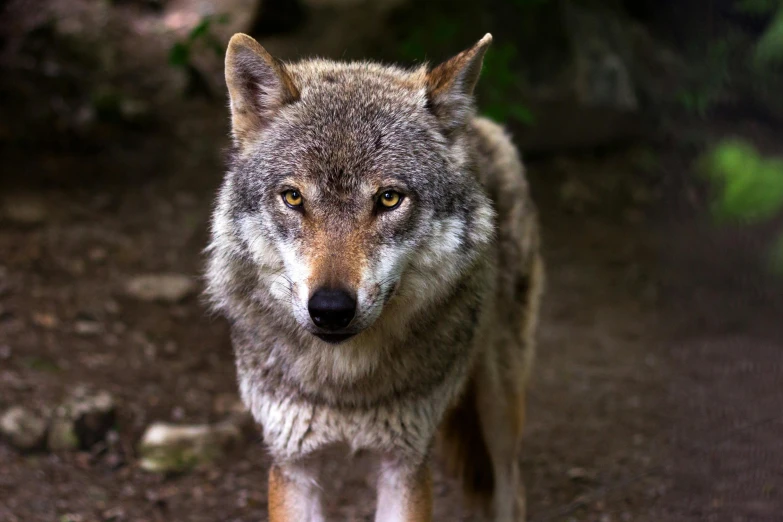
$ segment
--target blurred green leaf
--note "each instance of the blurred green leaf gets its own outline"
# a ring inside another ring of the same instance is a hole
[[[707,174],[714,178],[724,181],[733,176],[741,175],[745,168],[749,168],[753,170],[757,169],[757,164],[760,158],[758,153],[752,145],[744,141],[738,140],[726,140],[714,148],[706,157],[706,162]]]
[[[499,103],[488,103],[484,104],[483,111],[483,115],[492,120],[498,123],[504,123],[507,116],[504,105]]]
[[[523,105],[519,104],[514,104],[510,106],[510,115],[515,119],[521,123],[528,125],[535,125],[535,118],[531,110],[527,107]]]
[[[190,51],[190,46],[182,42],[176,42],[171,48],[169,54],[169,64],[173,66],[178,66],[178,67],[186,65],[189,61]]]
[[[205,17],[189,32],[188,38],[190,41],[194,41],[208,33],[211,25],[212,19],[209,17]]]
[[[193,82],[194,74],[198,76],[198,71],[192,62],[194,52],[200,52],[205,48],[220,56],[224,55],[225,49],[221,41],[212,32],[213,23],[223,24],[229,21],[229,16],[225,14],[213,16],[204,16],[195,27],[193,27],[185,38],[173,44],[169,52],[168,62],[171,66],[178,67],[185,69]]]
[[[706,175],[714,181],[719,191],[713,203],[713,213],[720,219],[739,221],[750,223],[762,222],[772,218],[783,209],[783,159],[762,157],[753,146],[745,142],[732,140],[720,144],[707,154],[702,163]]]

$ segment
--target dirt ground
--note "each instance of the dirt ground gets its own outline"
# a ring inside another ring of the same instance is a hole
[[[783,521],[783,337],[781,283],[764,274],[758,258],[774,230],[720,229],[710,225],[704,191],[690,171],[695,151],[683,128],[710,138],[737,132],[780,154],[783,133],[757,121],[679,123],[675,131],[662,129],[653,143],[598,153],[530,159],[529,174],[543,224],[549,283],[541,320],[539,353],[530,396],[523,465],[531,521]],[[137,130],[108,125],[90,133],[88,147],[31,139],[1,142],[1,197],[42,207],[44,216],[34,224],[0,221],[0,409],[19,404],[34,407],[50,405],[81,383],[110,391],[118,400],[117,440],[88,452],[24,454],[0,442],[0,521],[253,521],[265,519],[267,457],[258,437],[211,468],[175,476],[158,476],[139,469],[136,448],[144,428],[153,421],[206,422],[220,419],[225,398],[235,395],[234,366],[225,322],[209,315],[197,295],[177,304],[148,304],[129,299],[123,289],[130,276],[152,272],[170,272],[200,278],[210,206],[221,177],[228,122],[222,100],[189,99],[166,107],[153,125]],[[336,520],[372,520],[372,482],[366,462],[334,459],[323,464],[333,481],[327,485],[328,513]],[[470,520],[455,482],[444,477],[436,461],[436,521]],[[13,131],[12,119],[0,122],[0,135]],[[86,330],[78,326],[86,321],[99,327]]]

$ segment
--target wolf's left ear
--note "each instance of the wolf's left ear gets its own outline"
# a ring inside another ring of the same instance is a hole
[[[229,93],[232,119],[232,132],[236,143],[240,146],[244,143],[257,131],[263,127],[279,108],[298,99],[299,92],[283,63],[270,55],[258,42],[248,35],[238,33],[233,36],[228,45],[225,61],[225,77]]]
[[[480,75],[484,56],[492,41],[492,35],[488,33],[473,46],[438,66],[428,73],[427,80],[427,86],[429,101],[433,111],[448,130],[453,130],[463,125],[471,113],[473,105],[473,92]]]

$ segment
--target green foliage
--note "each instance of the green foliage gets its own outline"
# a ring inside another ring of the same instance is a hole
[[[757,223],[766,221],[776,216],[783,208],[783,158],[764,158],[751,144],[737,139],[721,143],[706,154],[703,160],[703,171],[718,186],[718,193],[713,205],[714,214],[721,220]]]
[[[754,52],[754,64],[758,67],[763,68],[783,62],[783,3],[780,3],[774,16],[770,24],[757,43]]]
[[[530,126],[534,123],[534,117],[529,108],[513,99],[514,95],[520,91],[520,79],[512,67],[517,50],[513,44],[508,43],[491,47],[485,56],[482,74],[482,100],[485,115],[497,121],[503,122],[511,119]]]
[[[752,224],[766,222],[778,216],[783,210],[783,158],[762,156],[751,144],[740,140],[728,140],[717,145],[702,158],[702,171],[716,184],[718,191],[712,207],[715,216],[721,221],[738,222]],[[783,233],[781,233],[769,251],[769,266],[774,273],[783,276]]]
[[[729,90],[733,82],[731,71],[735,73],[737,87],[748,83],[752,84],[754,91],[775,94],[781,79],[780,71],[783,64],[783,0],[735,0],[736,11],[769,21],[764,32],[754,41],[747,34],[737,30],[729,31],[719,38],[711,42],[705,50],[696,53],[694,62],[698,64],[694,69],[690,84],[678,94],[679,103],[689,112],[704,117],[709,111]]]
[[[515,99],[521,91],[521,79],[513,67],[517,52],[516,47],[511,43],[500,44],[496,42],[489,49],[485,57],[477,94],[480,101],[480,106],[486,116],[500,122],[514,121],[531,126],[535,122],[530,108]],[[454,42],[462,39],[463,26],[457,19],[447,16],[440,16],[428,24],[415,27],[401,43],[398,49],[399,58],[407,62],[425,59],[429,53],[447,55],[454,53]],[[552,0],[514,0],[517,4],[536,5]],[[470,34],[476,33],[471,29]]]
[[[194,49],[199,45],[204,45],[215,52],[218,56],[222,56],[225,50],[219,39],[212,33],[211,29],[215,23],[222,24],[227,23],[229,19],[228,15],[224,15],[204,16],[199,22],[189,33],[184,39],[174,43],[169,52],[169,62],[171,66],[178,67],[187,68],[191,65]]]
[[[448,48],[450,43],[457,39],[460,27],[459,23],[455,20],[443,16],[432,25],[426,27],[422,26],[416,27],[400,45],[398,52],[402,60],[409,61],[414,61],[423,59],[430,52]]]
[[[754,65],[758,68],[763,68],[783,61],[783,0],[737,0],[735,6],[739,12],[759,17],[771,17],[770,23],[765,31],[759,39],[755,46],[753,59]]]
[[[710,109],[723,95],[731,80],[729,61],[732,43],[728,38],[714,43],[708,46],[701,70],[696,72],[693,79],[693,84],[688,88],[682,90],[678,95],[678,100],[687,111],[704,118]]]

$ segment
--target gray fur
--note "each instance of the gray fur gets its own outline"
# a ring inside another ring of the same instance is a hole
[[[525,374],[532,358],[531,339],[538,291],[529,290],[539,247],[536,218],[516,150],[498,126],[475,115],[470,91],[476,79],[462,78],[436,93],[427,69],[408,70],[365,62],[355,63],[309,60],[280,66],[295,87],[287,102],[237,131],[252,99],[232,90],[236,149],[214,211],[206,288],[214,308],[230,319],[241,394],[263,429],[265,441],[277,463],[297,463],[335,442],[392,456],[411,469],[425,462],[441,419],[460,394],[470,373],[487,350],[515,350],[511,357],[524,359]],[[317,339],[305,313],[311,264],[331,256],[350,240],[353,254],[339,262],[351,264],[351,256],[361,258],[358,270],[359,312],[351,327],[358,335],[336,346]],[[249,90],[266,112],[272,106],[270,82],[269,63],[242,55],[242,75],[257,68],[267,90]],[[407,195],[400,209],[377,214],[372,204],[374,192],[391,185]],[[281,204],[280,192],[294,187],[305,192],[307,217]],[[245,79],[230,76],[232,64],[227,58],[229,86]],[[468,73],[479,74],[472,56]]]

